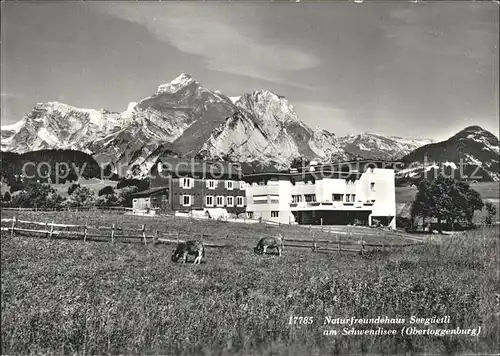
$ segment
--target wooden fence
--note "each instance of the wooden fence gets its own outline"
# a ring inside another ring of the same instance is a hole
[[[1,219],[2,225],[6,222],[10,226],[2,226],[0,230],[9,232],[12,238],[16,232],[22,233],[43,235],[49,239],[56,238],[82,239],[83,241],[101,239],[113,243],[123,241],[127,239],[136,239],[145,245],[149,243],[170,243],[174,244],[188,240],[202,240],[206,247],[215,248],[223,248],[234,247],[234,244],[220,244],[208,241],[213,235],[201,232],[199,237],[188,233],[181,233],[177,231],[164,231],[147,229],[146,225],[142,224],[137,228],[123,228],[115,225],[107,226],[97,226],[89,225],[88,221],[83,225],[63,224],[51,222],[40,222],[21,220],[14,216],[10,219]],[[284,243],[286,247],[303,248],[321,252],[353,252],[362,253],[376,249],[389,250],[412,246],[421,245],[422,242],[403,244],[381,243],[383,244],[367,243],[360,236],[359,241],[343,241],[341,235],[337,235],[335,239],[316,239],[313,234],[312,239],[291,239],[285,238]],[[239,236],[238,238],[251,239]],[[229,238],[228,234],[225,239]]]

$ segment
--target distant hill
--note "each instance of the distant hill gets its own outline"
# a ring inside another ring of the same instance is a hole
[[[490,132],[478,126],[470,126],[459,132],[447,140],[422,146],[402,158],[405,168],[397,173],[399,181],[416,182],[422,179],[423,176],[433,177],[439,174],[453,175],[457,178],[473,181],[500,181],[499,166],[499,139]]]
[[[54,183],[58,182],[63,184],[67,181],[76,181],[78,177],[89,178],[101,177],[101,167],[92,156],[80,151],[72,150],[40,150],[21,154],[9,152],[0,152],[0,163],[1,171],[0,175],[3,182],[11,186],[12,191],[20,189],[30,181],[50,182]],[[116,179],[109,170],[104,169],[102,172],[107,175]]]

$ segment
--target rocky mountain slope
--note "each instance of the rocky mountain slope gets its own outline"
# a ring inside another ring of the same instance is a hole
[[[320,128],[311,129],[298,118],[292,105],[287,98],[266,90],[259,90],[236,97],[229,97],[219,92],[207,89],[189,75],[183,73],[172,81],[159,86],[154,94],[128,106],[126,110],[120,113],[103,110],[81,109],[57,102],[39,103],[18,123],[2,129],[2,150],[20,153],[44,149],[75,149],[91,154],[100,163],[110,163],[118,174],[145,175],[161,154],[173,154],[210,159],[223,159],[244,162],[255,162],[282,167],[288,166],[293,159],[300,156],[321,161],[333,161],[351,159],[358,156],[372,158],[395,159],[403,156],[426,141],[413,140],[369,134],[364,134],[339,138],[334,134]]]
[[[350,135],[340,138],[339,143],[344,151],[353,153],[366,158],[378,158],[388,160],[397,160],[422,146],[435,142],[434,140],[426,139],[410,139],[394,136],[384,136],[373,133],[361,133],[363,134]]]

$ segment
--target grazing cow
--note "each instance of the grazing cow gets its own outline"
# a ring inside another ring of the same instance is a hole
[[[205,257],[205,251],[204,244],[199,241],[187,241],[185,242],[179,242],[175,250],[173,250],[172,261],[177,262],[182,256],[183,263],[187,263],[186,262],[188,255],[195,255],[196,257],[193,264],[199,263],[200,265],[202,257]]]
[[[257,245],[254,249],[255,253],[265,254],[268,247],[269,248],[276,248],[278,251],[279,256],[281,256],[284,246],[283,242],[284,238],[280,235],[279,235],[275,237],[264,237],[260,239]]]

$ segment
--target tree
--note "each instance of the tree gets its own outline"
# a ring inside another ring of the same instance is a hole
[[[95,206],[96,200],[96,195],[92,190],[87,187],[77,187],[72,193],[69,197],[67,201],[67,205],[71,207],[88,207]]]
[[[413,217],[419,216],[424,218],[424,224],[427,217],[437,218],[439,225],[440,231],[442,231],[442,220],[444,219],[449,227],[458,221],[466,221],[469,226],[473,225],[473,216],[475,210],[480,210],[484,207],[480,194],[471,188],[467,182],[459,181],[452,178],[446,177],[440,175],[436,179],[430,180],[424,180],[419,184],[418,191],[412,206],[411,213]]]
[[[114,194],[114,188],[110,186],[105,186],[105,187],[100,190],[99,189],[98,196],[106,195],[110,195]]]
[[[117,196],[114,194],[105,194],[107,195],[102,195],[97,198],[96,201],[96,206],[101,207],[105,207],[114,206],[118,205],[119,201]]]
[[[133,194],[139,191],[139,188],[135,186],[129,186],[122,189],[121,190],[119,196],[119,201],[120,205],[127,207],[131,207],[132,205],[132,199],[133,201],[132,194]]]
[[[80,187],[80,184],[74,183],[73,184],[72,183],[68,189],[68,195],[71,195],[76,189]]]
[[[30,208],[45,209],[51,209],[60,207],[64,200],[61,196],[56,193],[56,191],[47,184],[42,183],[30,182],[24,190],[13,196],[11,205],[14,207]]]
[[[485,218],[485,224],[490,225],[493,223],[493,218],[496,216],[497,210],[495,206],[492,202],[489,201],[485,204],[487,215]]]
[[[3,197],[3,201],[5,202],[9,202],[11,199],[11,194],[7,191],[6,191]]]

